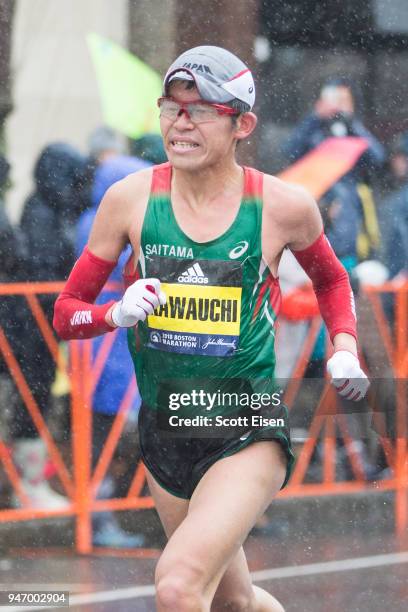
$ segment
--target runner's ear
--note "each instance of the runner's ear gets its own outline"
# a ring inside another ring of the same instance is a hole
[[[235,132],[235,137],[239,140],[248,138],[255,128],[257,124],[257,118],[255,114],[251,112],[247,112],[238,116],[236,121]]]

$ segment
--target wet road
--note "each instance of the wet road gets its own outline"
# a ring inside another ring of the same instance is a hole
[[[396,612],[405,612],[408,608],[408,541],[374,531],[365,535],[320,536],[294,533],[272,537],[258,536],[247,539],[246,550],[255,582],[275,595],[283,604],[287,612],[382,612],[388,608]],[[82,612],[151,612],[155,611],[152,583],[157,553],[150,553],[150,558],[91,557],[78,558],[71,551],[14,549],[0,559],[1,585],[2,590],[14,588],[70,590],[72,604],[70,609]],[[19,608],[8,608],[15,611]]]

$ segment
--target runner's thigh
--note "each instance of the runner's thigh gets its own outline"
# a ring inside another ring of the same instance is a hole
[[[146,467],[146,477],[151,494],[154,500],[156,509],[158,513],[167,537],[170,538],[172,534],[184,519],[186,516],[188,511],[189,501],[175,496],[166,491],[154,478]]]
[[[200,584],[203,592],[209,597],[213,596],[224,574],[236,555],[258,517],[262,515],[284,481],[286,469],[286,459],[278,442],[265,441],[253,444],[231,456],[217,461],[206,473],[198,485],[191,499],[187,515],[173,534],[167,545],[159,562],[158,575],[181,572]]]

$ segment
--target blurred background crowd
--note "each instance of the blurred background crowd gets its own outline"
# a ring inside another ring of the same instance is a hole
[[[334,0],[320,3],[269,0],[236,2],[236,11],[232,19],[222,19],[225,1],[192,3],[184,1],[117,2],[114,12],[109,2],[73,2],[70,28],[48,0],[27,3],[0,0],[0,89],[1,150],[0,159],[0,283],[64,281],[87,240],[98,205],[109,186],[130,173],[166,160],[160,136],[149,132],[133,139],[104,124],[97,101],[93,117],[89,101],[85,101],[86,119],[81,113],[76,90],[74,108],[79,120],[73,120],[67,104],[61,106],[61,118],[46,98],[47,85],[35,93],[44,76],[24,75],[24,60],[30,65],[29,51],[44,42],[33,26],[25,49],[23,34],[36,20],[33,4],[52,17],[47,39],[58,52],[54,59],[40,55],[44,65],[54,66],[70,97],[77,79],[70,83],[63,79],[65,65],[70,76],[87,71],[62,52],[96,23],[103,34],[112,36],[161,73],[177,51],[202,43],[221,44],[246,59],[257,77],[259,123],[253,139],[239,151],[243,162],[277,174],[310,154],[329,139],[352,137],[365,139],[366,151],[317,199],[326,231],[336,253],[351,276],[356,293],[360,283],[379,285],[388,280],[397,288],[408,282],[408,94],[403,61],[408,59],[408,12],[403,1],[392,1],[393,11],[386,12],[387,2],[346,1],[341,11]],[[0,295],[0,323],[35,400],[46,420],[51,420],[62,444],[69,441],[69,383],[57,368],[24,297]],[[6,440],[20,474],[25,493],[34,507],[60,508],[67,504],[66,498],[49,485],[52,468],[43,443],[14,384],[5,360],[0,356],[1,438]],[[289,380],[312,319],[317,313],[307,278],[286,252],[279,272],[284,296],[278,350],[278,376]],[[93,396],[93,461],[95,465],[132,376],[125,335],[118,335]],[[94,545],[142,546],[143,534],[126,534],[111,513],[100,513],[94,520]],[[98,492],[101,497],[115,496],[138,460],[135,448],[122,453]],[[382,478],[386,467],[380,453],[362,444],[356,431],[356,444],[367,479]],[[316,341],[306,375],[323,377],[326,337],[323,328]],[[26,82],[30,84],[31,102],[43,130],[39,132],[28,118]],[[2,502],[18,508],[22,500],[7,491],[6,479],[0,476],[4,491]],[[52,319],[54,295],[41,295],[41,304],[49,323]],[[394,323],[394,302],[389,296],[382,304],[391,327]],[[134,436],[137,411],[140,400],[136,393],[128,430]],[[124,252],[110,280],[120,283],[122,269],[128,254]],[[67,45],[51,43],[59,33],[67,34]],[[31,188],[25,193],[30,182],[22,166],[30,166]],[[102,341],[92,342],[95,356]],[[116,296],[103,294],[103,302]]]

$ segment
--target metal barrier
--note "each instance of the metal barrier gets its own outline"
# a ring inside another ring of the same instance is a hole
[[[0,462],[12,486],[21,499],[23,507],[16,509],[0,509],[0,522],[29,520],[64,515],[74,516],[76,521],[76,550],[80,553],[88,553],[92,550],[91,525],[91,513],[106,510],[146,509],[154,506],[152,497],[143,495],[145,475],[142,463],[138,465],[126,497],[119,499],[96,499],[96,493],[107,471],[125,424],[136,389],[136,381],[132,380],[122,401],[101,455],[93,473],[91,467],[92,396],[113,342],[115,332],[104,337],[96,359],[91,360],[91,341],[70,341],[70,362],[67,366],[61,359],[57,341],[37,298],[38,294],[57,293],[62,289],[63,283],[39,283],[17,284],[0,284],[0,296],[17,295],[25,297],[57,367],[67,370],[71,383],[72,433],[72,465],[67,465],[58,449],[27,384],[4,331],[0,328],[0,351],[19,392],[48,451],[64,490],[71,503],[65,510],[33,509],[27,506],[17,470],[4,441],[0,440]],[[407,408],[406,385],[398,387],[396,407],[397,421],[397,435],[393,441],[385,436],[380,439],[388,464],[392,469],[392,476],[376,483],[366,482],[349,434],[346,421],[340,414],[335,415],[328,409],[335,397],[333,388],[327,383],[320,398],[306,439],[300,451],[294,472],[289,484],[278,496],[282,498],[353,493],[357,491],[395,491],[395,524],[397,533],[402,533],[408,524],[408,461],[406,427]],[[392,375],[396,380],[408,378],[408,284],[397,289],[389,283],[379,288],[365,288],[363,296],[371,309],[378,332],[392,367]],[[290,409],[294,403],[322,321],[317,317],[312,322],[292,378],[285,392],[284,399]],[[337,483],[335,475],[336,450],[333,433],[336,425],[340,430],[355,478],[351,481]],[[324,451],[322,470],[322,482],[312,483],[304,482],[313,452],[322,430]],[[395,330],[390,329],[381,306],[380,293],[389,291],[395,296]]]

